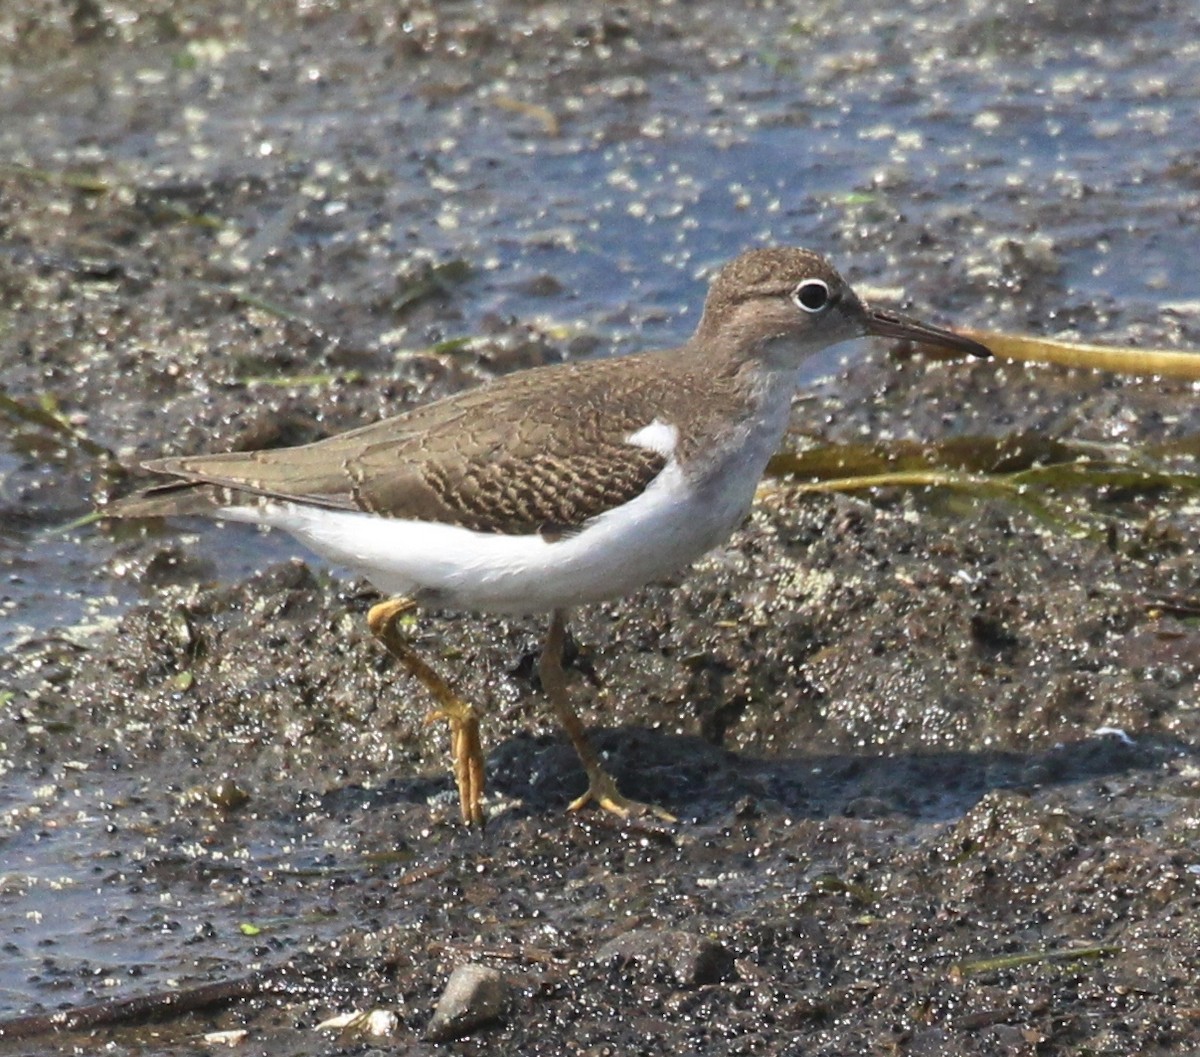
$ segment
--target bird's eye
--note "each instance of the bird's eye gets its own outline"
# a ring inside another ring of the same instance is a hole
[[[792,299],[799,308],[809,313],[817,313],[823,311],[830,304],[830,292],[827,282],[817,278],[810,278],[799,283],[792,293]]]

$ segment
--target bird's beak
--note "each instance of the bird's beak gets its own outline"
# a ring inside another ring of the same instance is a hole
[[[974,340],[945,329],[940,328],[887,311],[866,308],[866,332],[871,335],[901,340],[938,347],[980,358],[992,358],[992,353],[986,346]]]

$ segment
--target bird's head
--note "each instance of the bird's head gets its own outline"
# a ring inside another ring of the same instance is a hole
[[[835,344],[869,334],[938,347],[976,357],[991,357],[988,348],[967,337],[887,311],[868,307],[834,268],[821,255],[800,248],[769,248],[747,251],[723,267],[713,278],[696,338],[717,343],[720,347],[748,351],[779,369],[797,368],[813,355]]]

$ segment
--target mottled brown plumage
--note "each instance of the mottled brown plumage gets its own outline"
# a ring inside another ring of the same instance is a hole
[[[457,525],[478,531],[517,535],[541,533],[552,539],[641,494],[667,463],[663,454],[629,442],[628,437],[656,420],[678,428],[677,458],[685,464],[747,417],[757,384],[755,351],[790,333],[798,311],[790,296],[801,281],[821,280],[834,294],[832,310],[856,327],[867,311],[828,262],[805,249],[775,248],[752,251],[727,264],[714,279],[696,335],[681,348],[605,360],[543,367],[506,376],[493,383],[312,444],[284,449],[164,458],[146,462],[145,468],[177,479],[105,508],[107,515],[129,517],[211,514],[221,507],[261,499],[289,500],[315,506]],[[918,325],[875,313],[883,332]],[[979,347],[959,338],[958,349],[979,352]],[[925,328],[928,335],[944,344],[948,335]]]
[[[654,420],[684,424],[678,443],[685,460],[720,422],[736,418],[750,393],[734,366],[715,367],[683,349],[580,364],[554,365],[506,376],[482,388],[455,395],[365,427],[304,446],[249,452],[163,458],[146,463],[146,469],[180,478],[106,509],[115,516],[171,516],[211,513],[219,507],[257,497],[291,500],[317,506],[453,524],[481,531],[517,534],[570,530],[641,493],[667,463],[664,455],[626,439]]]
[[[498,612],[550,611],[551,623],[539,669],[542,683],[589,776],[588,792],[572,806],[592,800],[621,815],[652,810],[623,797],[596,757],[569,702],[561,664],[567,607],[620,595],[685,566],[729,536],[745,515],[764,467],[786,428],[798,367],[826,347],[867,333],[925,342],[973,355],[989,355],[985,347],[949,332],[867,308],[825,260],[803,249],[752,250],[729,263],[715,276],[697,332],[679,349],[530,370],[324,441],[290,449],[167,458],[145,464],[148,469],[177,479],[104,509],[115,517],[208,514],[282,528],[329,558],[358,569],[393,597],[371,608],[370,629],[438,702],[430,717],[449,722],[463,819],[481,823],[484,769],[477,714],[411,649],[401,619],[419,602]]]

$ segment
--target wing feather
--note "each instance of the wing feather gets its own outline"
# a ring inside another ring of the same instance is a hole
[[[454,524],[485,532],[562,534],[641,494],[669,461],[663,453],[628,441],[629,437],[654,420],[661,408],[648,393],[619,386],[619,361],[542,368],[510,376],[490,385],[420,407],[406,414],[296,448],[157,459],[145,464],[147,469],[176,478],[105,509],[112,516],[165,516],[215,511],[218,506],[268,499]],[[573,404],[564,406],[559,375],[573,373]]]

